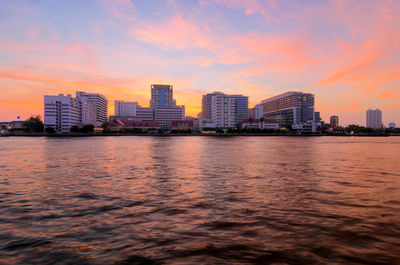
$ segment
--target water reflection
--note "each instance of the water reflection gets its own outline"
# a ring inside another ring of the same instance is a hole
[[[400,177],[397,167],[397,151],[400,146],[400,138],[356,138],[322,137],[317,138],[263,137],[98,137],[92,138],[14,138],[0,139],[0,169],[2,173],[0,183],[0,263],[13,264],[26,263],[55,264],[136,264],[181,263],[185,264],[282,263],[292,264],[343,263],[393,264],[399,260],[400,228],[398,222],[400,215]]]

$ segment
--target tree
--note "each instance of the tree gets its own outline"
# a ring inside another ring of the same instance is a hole
[[[79,127],[75,125],[76,126],[74,126],[71,128],[71,132],[77,133],[81,131],[80,130]]]
[[[45,129],[46,133],[53,134],[56,132],[54,128],[52,127],[48,127]]]
[[[100,126],[103,128],[104,132],[109,132],[110,130],[111,124],[109,122],[105,122]]]
[[[93,132],[95,127],[92,125],[85,125],[81,128],[81,132],[85,133],[89,133]]]
[[[31,133],[42,132],[44,131],[44,126],[43,121],[42,121],[40,116],[38,115],[36,116],[32,116],[28,119],[23,122],[22,127],[27,131]]]

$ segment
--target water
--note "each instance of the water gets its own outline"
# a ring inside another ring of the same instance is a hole
[[[72,138],[10,138],[0,138],[0,264],[13,264],[328,264],[400,264],[400,137],[365,138],[335,137],[236,137],[224,138],[202,137],[112,137]]]

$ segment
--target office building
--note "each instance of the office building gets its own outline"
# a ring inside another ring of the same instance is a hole
[[[44,96],[44,123],[45,129],[50,127],[54,129],[56,133],[69,133],[72,126],[80,126],[81,122],[81,105],[79,100],[75,98],[68,94],[68,95],[59,94],[58,96]]]
[[[97,109],[96,105],[87,98],[85,97],[84,97],[79,100],[80,106],[80,114],[81,126],[87,125],[91,125],[95,126],[97,122],[96,121],[96,117]]]
[[[171,107],[167,108],[167,107],[163,108],[159,107],[154,109],[154,120],[158,122],[163,130],[171,130],[172,128],[171,122],[174,120],[184,120],[185,116],[185,107],[183,106],[179,106],[175,107]]]
[[[231,97],[233,97],[235,101],[235,121],[236,125],[240,123],[242,121],[246,119],[248,119],[248,98],[247,96],[239,95],[231,95]]]
[[[92,124],[96,127],[99,127],[103,123],[107,121],[108,113],[108,101],[104,96],[100,94],[94,93],[76,92],[76,97],[80,102],[82,98],[86,98],[88,102],[93,103],[96,107],[96,124]]]
[[[330,117],[330,127],[335,128],[339,126],[339,120],[338,116],[334,115]]]
[[[211,119],[213,123],[215,123],[218,128],[232,128],[236,126],[235,107],[235,97],[234,97],[227,95],[222,94],[220,95],[216,95],[212,97],[212,115]]]
[[[115,111],[115,116],[134,116],[138,115],[136,114],[138,106],[138,103],[136,102],[128,102],[116,100],[114,106]]]
[[[139,105],[136,112],[136,116],[138,120],[145,121],[154,121],[155,119],[154,112],[154,108],[140,107]]]
[[[376,110],[368,109],[366,112],[366,127],[376,129],[381,129],[383,128],[382,121],[382,114],[381,110],[377,109]]]
[[[214,92],[202,96],[202,111],[199,113],[198,118],[203,119],[211,119],[212,117],[212,97],[216,95],[224,95],[224,93],[220,92]]]
[[[174,99],[173,98],[173,86],[171,85],[151,84],[151,94],[150,107],[153,108],[157,108],[159,107],[164,108],[169,108],[176,107],[176,103]]]
[[[281,126],[288,128],[294,124],[305,123],[309,121],[314,121],[315,117],[314,116],[314,95],[310,93],[296,92],[287,92],[262,101],[261,103],[263,106],[263,114],[264,118],[277,120]]]
[[[249,112],[249,118],[255,119],[259,119],[263,117],[263,105],[259,104],[257,105],[253,108],[249,109],[248,114]]]

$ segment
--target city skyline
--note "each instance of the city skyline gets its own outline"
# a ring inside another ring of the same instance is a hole
[[[365,125],[365,110],[378,108],[383,111],[383,124],[391,122],[400,123],[400,74],[399,70],[400,42],[399,21],[400,3],[388,1],[347,2],[343,1],[310,1],[305,4],[301,1],[288,3],[271,1],[225,1],[221,0],[183,1],[149,1],[109,0],[81,2],[73,1],[55,3],[51,1],[30,1],[0,2],[0,57],[0,120],[14,120],[19,116],[24,119],[37,114],[43,115],[43,94],[53,95],[59,93],[72,94],[76,91],[104,94],[110,102],[109,114],[114,112],[114,100],[133,101],[148,108],[150,95],[149,84],[162,82],[173,85],[176,101],[186,106],[187,115],[194,116],[201,111],[201,97],[214,91],[249,96],[249,108],[268,98],[289,91],[300,91],[316,94],[315,106],[321,113],[321,118],[327,123],[331,115],[339,115],[341,125],[356,124]]]

